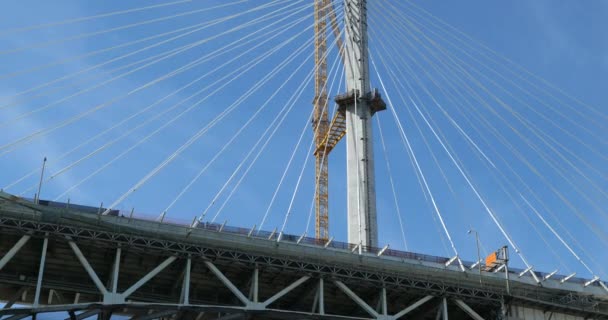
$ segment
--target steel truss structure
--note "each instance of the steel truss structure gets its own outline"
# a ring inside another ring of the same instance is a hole
[[[587,292],[547,289],[516,281],[511,284],[511,295],[506,294],[503,279],[492,273],[484,276],[484,285],[480,286],[478,277],[441,264],[433,266],[424,261],[398,261],[373,254],[355,254],[350,251],[277,241],[202,229],[120,217],[105,216],[34,205],[20,200],[0,201],[0,299],[8,302],[0,315],[13,320],[50,312],[64,311],[73,319],[82,319],[95,315],[106,320],[113,314],[129,315],[135,319],[178,318],[206,319],[277,318],[352,319],[397,319],[407,315],[419,319],[431,319],[449,314],[453,318],[496,319],[508,311],[510,305],[527,306],[599,319],[608,319],[608,301],[600,295]]]

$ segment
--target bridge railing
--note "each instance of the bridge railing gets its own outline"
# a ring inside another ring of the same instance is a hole
[[[281,234],[279,240],[279,233],[276,231],[255,230],[216,223],[203,222],[196,225],[196,229],[203,229],[212,232],[220,232],[275,241],[285,242],[322,247],[330,249],[347,250],[353,251],[360,248],[355,244],[337,241],[327,241],[305,236],[288,234]],[[366,254],[420,261],[443,264],[450,260],[449,258],[391,249],[363,246],[362,251]],[[138,213],[131,210],[111,210],[109,215],[120,217],[126,217],[139,220],[152,221],[184,228],[192,228],[192,222],[173,218],[169,218],[161,214],[154,215]],[[99,214],[107,210],[102,205],[96,207],[43,200],[39,200],[39,204],[45,206],[92,214]],[[568,282],[573,283],[585,284],[590,280],[578,277],[570,277]],[[516,276],[525,270],[521,269],[509,267],[509,273]],[[534,271],[537,276],[542,279],[550,273]],[[565,278],[565,275],[553,274],[555,278]],[[466,267],[472,266],[473,262],[463,262]],[[22,199],[34,203],[33,199],[24,198]],[[597,282],[591,285],[598,286]]]

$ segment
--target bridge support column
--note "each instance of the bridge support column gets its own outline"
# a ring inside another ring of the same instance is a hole
[[[180,301],[181,304],[188,305],[189,303],[190,292],[191,270],[191,259],[192,258],[188,257],[186,263],[183,279],[182,286]]]
[[[388,313],[387,301],[387,294],[386,289],[384,286],[381,291],[381,298],[380,296],[381,304],[381,309],[382,315],[385,315],[385,317]]]
[[[318,303],[318,309],[319,314],[324,315],[325,313],[324,293],[324,282],[323,278],[320,278],[319,280]]]
[[[259,270],[256,265],[256,267],[254,270],[252,281],[252,299],[254,302],[258,302],[259,300]]]
[[[442,299],[441,308],[442,320],[448,320],[448,311],[447,300],[445,297]]]
[[[42,290],[42,283],[46,259],[48,244],[48,233],[44,238],[43,242],[42,251],[39,269],[36,288],[33,305],[34,307],[38,307],[39,306],[41,290]]]
[[[120,247],[116,249],[115,261],[113,267],[112,277],[111,281],[112,293],[116,294],[117,293],[117,289],[119,274],[120,265],[121,253],[121,249]]]
[[[375,112],[386,108],[376,91],[372,92],[370,84],[368,54],[367,15],[367,0],[345,0],[345,65],[347,88],[347,94],[336,97],[336,101],[345,111],[346,122],[347,174],[347,181],[348,239],[350,243],[361,244],[360,251],[366,247],[378,247],[374,164],[372,130],[372,117]]]

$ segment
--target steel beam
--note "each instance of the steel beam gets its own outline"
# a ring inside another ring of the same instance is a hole
[[[243,236],[242,247],[237,236],[226,233],[221,235],[207,234],[200,230],[194,230],[190,238],[191,242],[183,242],[177,236],[170,241],[164,239],[160,233],[176,230],[175,226],[159,232],[159,237],[147,236],[135,232],[115,233],[92,227],[87,227],[68,225],[61,226],[41,221],[18,219],[19,224],[7,225],[14,222],[8,213],[5,217],[4,212],[0,221],[0,225],[11,233],[35,231],[37,236],[42,234],[39,230],[47,231],[52,234],[62,236],[68,234],[78,239],[78,244],[84,252],[84,245],[80,241],[95,241],[105,247],[127,246],[136,249],[149,249],[153,254],[172,253],[184,256],[190,254],[205,258],[217,258],[224,262],[239,262],[244,264],[244,269],[258,263],[264,266],[283,268],[284,272],[295,274],[312,274],[316,277],[335,277],[343,281],[367,281],[367,288],[375,287],[379,290],[383,283],[419,290],[430,293],[434,292],[439,294],[448,290],[458,296],[486,301],[498,301],[494,289],[490,287],[483,288],[467,287],[466,282],[461,286],[454,282],[459,278],[450,278],[450,271],[441,271],[441,276],[446,276],[446,283],[439,279],[422,277],[426,273],[408,273],[412,270],[406,260],[402,261],[403,271],[388,273],[392,270],[391,257],[379,259],[370,254],[365,254],[359,258],[363,260],[368,268],[364,269],[343,262],[348,261],[339,250],[331,250],[331,253],[336,255],[336,260],[331,260],[327,263],[314,263],[308,257],[315,255],[327,257],[328,251],[310,246],[297,246],[287,241],[279,246],[276,251],[261,251],[268,248],[260,240],[254,237],[247,239]],[[590,286],[586,288],[575,283],[564,284],[563,290],[581,287],[582,293],[572,292],[577,298],[585,293],[600,290],[603,295],[605,290],[598,285]],[[526,288],[527,283],[533,282],[529,279],[515,280],[514,293],[517,298],[517,293]],[[546,302],[544,295],[550,295],[552,288],[529,288],[539,293],[539,298]],[[76,286],[69,297],[72,298],[75,292],[92,293],[92,291]],[[387,269],[383,269],[381,265],[377,264],[377,260],[387,262]],[[245,245],[258,249],[257,251],[245,251]],[[294,249],[294,255],[285,254],[285,249]],[[220,245],[230,241],[236,244],[232,247]],[[560,282],[550,278],[547,282],[551,285]],[[119,227],[121,218],[112,218]],[[48,279],[48,271],[44,274]],[[572,306],[571,312],[576,312]],[[110,290],[111,283],[107,283]],[[300,257],[294,256],[301,253]],[[492,279],[492,274],[487,277]],[[266,309],[264,313],[271,311]]]
[[[320,278],[319,281],[319,294],[318,299],[319,314],[324,315],[325,313],[324,294],[324,282],[323,278]]]
[[[30,235],[23,235],[17,242],[0,260],[0,270],[4,269],[3,268],[15,255],[28,241],[31,237]]]
[[[256,267],[254,270],[252,282],[252,296],[253,302],[258,302],[259,300],[259,269]]]
[[[70,239],[68,239],[68,243],[71,248],[89,276],[96,286],[100,292],[105,296],[108,292],[106,288],[93,269],[76,244]]]
[[[42,283],[47,252],[48,246],[48,237],[44,237],[41,257],[38,275],[36,288],[33,305],[36,307],[39,305],[40,296],[42,288]]]
[[[66,320],[77,320],[77,319],[76,315],[74,311],[68,311],[69,317],[69,318],[64,319]]]
[[[221,317],[217,318],[217,320],[230,320],[241,319],[245,318],[244,314],[228,314]]]
[[[340,281],[334,281],[334,284],[340,289],[352,300],[369,314],[375,318],[379,318],[379,314],[363,300],[358,296],[343,283]]]
[[[112,293],[116,294],[117,292],[118,281],[120,265],[121,253],[121,249],[119,246],[116,251],[115,261],[114,263],[112,277],[111,285],[112,289]]]
[[[458,306],[470,316],[474,319],[477,320],[486,320],[478,314],[463,301],[458,299],[454,299],[453,301],[455,302],[457,306]]]
[[[122,293],[122,298],[127,298],[151,279],[166,268],[169,265],[177,259],[175,256],[171,256],[164,261],[158,266],[151,271],[143,277],[136,283]]]
[[[14,315],[10,317],[3,319],[6,320],[18,320],[29,317],[32,317],[33,320],[33,315],[25,314],[20,314],[18,315]]]
[[[28,287],[23,286],[25,287],[21,287],[7,302],[3,307],[2,309],[8,309],[12,307],[22,296],[26,291],[27,293]]]
[[[304,276],[299,279],[288,286],[273,296],[262,303],[265,308],[291,291],[305,282],[311,278],[308,276]]]
[[[401,311],[395,315],[394,314],[394,319],[396,319],[400,318],[414,310],[435,297],[429,295],[427,296],[417,301],[408,307]]]
[[[162,310],[164,311],[160,311],[146,315],[141,316],[137,316],[131,317],[131,320],[146,320],[161,319],[164,317],[171,316],[177,313],[177,310]]]
[[[246,306],[250,304],[251,302],[219,269],[212,263],[208,261],[205,261],[206,266],[210,269],[221,282]]]
[[[386,316],[388,311],[387,302],[387,294],[386,289],[384,286],[381,290],[380,303],[381,301],[381,310],[382,314]]]
[[[186,305],[190,304],[189,303],[190,291],[191,271],[191,259],[189,256],[186,262],[185,272],[183,282],[183,298],[181,302]]]
[[[448,312],[447,299],[444,297],[442,300],[441,308],[442,312],[442,319],[445,320],[449,320],[448,317]]]
[[[91,317],[100,313],[102,311],[99,309],[95,309],[91,310],[85,311],[79,314],[75,315],[75,317],[73,317],[74,320],[82,320]],[[66,320],[68,320],[72,319],[72,317],[68,318],[64,319]]]

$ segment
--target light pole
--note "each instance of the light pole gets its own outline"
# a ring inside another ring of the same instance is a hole
[[[467,234],[475,233],[476,241],[477,253],[478,259],[477,263],[479,271],[479,275],[480,285],[483,285],[482,280],[481,260],[480,251],[479,236],[477,231],[471,228],[471,229],[468,230]]]
[[[47,159],[48,158],[44,157],[42,167],[39,184],[38,187],[36,195],[34,200],[35,204],[39,204],[40,195],[41,189],[43,183],[45,167],[46,165]]]

